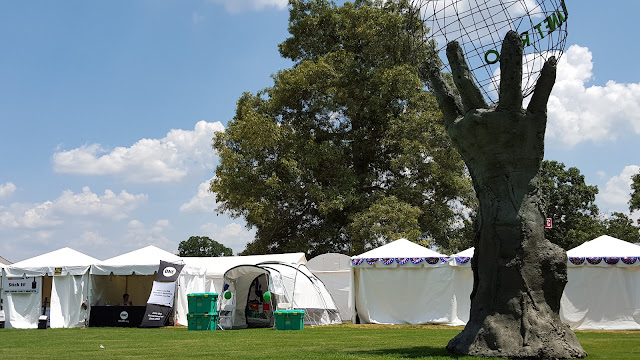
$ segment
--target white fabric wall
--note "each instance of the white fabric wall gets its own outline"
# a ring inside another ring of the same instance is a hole
[[[454,274],[453,298],[452,298],[455,303],[452,312],[452,321],[451,325],[464,325],[468,322],[469,318],[471,302],[470,297],[473,287],[473,273],[470,267],[461,267],[457,266],[452,268]]]
[[[88,310],[82,309],[82,302],[88,298],[89,292],[89,276],[88,272],[83,275],[54,276],[52,282],[52,289],[50,317],[50,323],[52,328],[62,328],[85,327],[85,320],[88,320]]]
[[[442,324],[451,324],[455,321],[456,303],[453,296],[455,292],[455,275],[451,266],[430,268],[418,267],[398,267],[392,268],[364,267],[354,269],[354,290],[356,311],[362,323],[403,324],[423,324],[427,323]]]
[[[188,326],[187,314],[189,313],[188,308],[188,300],[187,295],[194,293],[204,293],[213,292],[206,289],[205,279],[203,275],[184,273],[181,274],[178,280],[178,284],[176,293],[175,314],[178,324]]]
[[[6,322],[5,320],[5,327],[10,328],[20,328],[24,329],[37,328],[38,324],[38,320],[41,313],[41,288],[40,286],[37,293],[5,293],[5,301],[4,305]]]
[[[562,297],[560,313],[561,319],[573,329],[580,330],[640,330],[640,266],[621,267],[613,266],[602,267],[594,266],[582,266],[580,267],[568,267],[568,282]]]
[[[306,266],[324,285],[326,289],[331,295],[339,311],[341,320],[346,321],[350,321],[352,317],[352,312],[349,305],[351,269],[351,260],[349,256],[343,254],[331,253],[318,255],[307,262]]]
[[[324,284],[326,288],[332,296],[339,311],[341,319],[344,321],[351,321],[352,313],[348,304],[350,292],[350,270],[340,270],[338,271],[313,271],[314,275],[320,279]]]

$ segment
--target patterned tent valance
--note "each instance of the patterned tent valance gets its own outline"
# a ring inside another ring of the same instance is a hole
[[[575,266],[588,265],[598,265],[602,266],[613,265],[623,266],[628,265],[640,265],[640,262],[638,261],[639,257],[569,257],[569,262]]]
[[[351,261],[353,266],[371,266],[410,265],[419,265],[432,266],[445,265],[452,259],[448,257],[407,257],[405,258],[352,258]]]

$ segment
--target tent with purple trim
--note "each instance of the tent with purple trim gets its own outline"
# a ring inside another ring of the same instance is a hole
[[[359,323],[404,324],[423,324],[427,323],[457,325],[463,324],[456,316],[455,285],[454,270],[448,263],[449,257],[405,239],[400,239],[351,258],[351,292],[349,305],[353,314],[352,321]]]
[[[592,240],[566,252],[568,259],[568,282],[562,295],[560,313],[561,319],[573,329],[584,330],[640,330],[640,246],[605,235]]]

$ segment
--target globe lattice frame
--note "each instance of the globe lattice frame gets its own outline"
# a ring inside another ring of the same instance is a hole
[[[410,0],[415,13],[411,16],[417,16],[424,25],[424,33],[414,34],[414,40],[423,43],[427,41],[435,41],[435,48],[442,60],[441,70],[449,73],[450,69],[443,52],[448,42],[457,41],[461,46],[470,69],[477,84],[488,103],[496,103],[499,84],[499,61],[500,47],[505,34],[511,29],[522,35],[524,48],[522,93],[525,98],[532,93],[543,64],[548,57],[555,56],[558,60],[564,51],[566,43],[568,11],[564,0]]]

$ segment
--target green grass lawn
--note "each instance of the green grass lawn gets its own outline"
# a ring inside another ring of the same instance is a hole
[[[343,326],[307,327],[300,331],[279,331],[272,329],[254,329],[227,331],[189,331],[184,327],[153,329],[100,328],[74,329],[56,329],[38,330],[0,329],[0,359],[202,359],[206,358],[235,359],[392,359],[457,359],[445,350],[446,343],[462,328],[419,326],[341,325]],[[578,332],[577,336],[589,355],[588,359],[640,359],[640,332]]]

